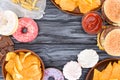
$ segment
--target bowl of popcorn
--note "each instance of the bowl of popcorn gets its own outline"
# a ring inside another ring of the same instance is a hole
[[[3,63],[2,66],[2,73],[4,77],[5,80],[43,80],[44,72],[44,65],[42,59],[34,52],[30,50],[22,49],[18,50],[17,50],[13,52],[9,52],[7,53]]]

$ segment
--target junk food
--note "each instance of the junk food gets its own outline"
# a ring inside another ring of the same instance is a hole
[[[119,27],[111,26],[107,26],[104,30],[99,33],[97,37],[97,44],[99,48],[99,49],[104,50],[110,55],[115,56],[120,56],[120,48],[119,50],[120,44],[119,45],[120,42],[120,38],[119,40],[120,34],[120,28]]]
[[[24,8],[28,10],[38,10],[38,6],[37,8],[36,5],[38,0],[12,0],[13,3],[18,4],[19,4]]]
[[[100,7],[101,5],[101,0],[78,0],[78,5],[81,13],[86,13],[90,11]]]
[[[100,70],[94,69],[94,73],[93,80],[99,80],[100,77],[100,73],[102,72],[98,71]]]
[[[86,13],[90,11],[100,7],[101,5],[101,0],[55,0],[55,3],[59,5],[60,6],[62,10],[73,11],[77,8],[79,8],[79,11],[82,13]]]
[[[37,24],[34,20],[30,18],[24,17],[25,18],[21,18],[17,21],[19,21],[18,28],[14,34],[13,33],[13,37],[17,40],[21,42],[30,42],[34,40],[36,38],[38,34],[38,28]]]
[[[43,73],[42,70],[42,66],[40,60],[34,55],[30,52],[24,53],[26,52],[21,52],[17,53],[13,52],[8,52],[6,56],[6,59],[5,60],[7,61],[5,65],[6,75],[6,80],[41,80],[42,78]]]
[[[61,71],[55,68],[47,68],[46,70],[45,68],[45,72],[44,79],[42,80],[50,80],[48,79],[52,76],[53,79],[54,77],[54,80],[64,80],[64,77]]]
[[[78,53],[78,59],[77,59],[79,64],[84,68],[91,68],[92,67],[98,62],[99,58],[99,57],[96,51],[91,49],[84,49],[86,50],[81,51],[79,55]]]
[[[102,11],[104,18],[105,16],[106,21],[110,23],[111,24],[115,25],[120,26],[120,14],[119,16],[120,12],[120,0],[105,0],[103,6],[102,7]]]
[[[68,63],[64,65],[63,71],[63,75],[64,75],[66,79],[71,80],[75,80],[79,79],[82,74],[82,69],[80,65],[78,65],[80,64],[74,61],[72,61],[68,62]]]
[[[77,3],[75,1],[71,0],[61,0],[59,4],[60,4],[60,6],[62,9],[63,10],[73,11],[77,6]]]
[[[101,31],[102,27],[102,19],[100,15],[98,13],[94,12],[89,12],[91,13],[87,13],[87,14],[83,16],[82,21],[82,26],[85,32],[87,32],[89,34],[96,34]]]
[[[61,0],[55,0],[55,3],[59,5]]]
[[[0,35],[5,35],[6,36],[11,35],[17,30],[18,26],[18,17],[17,16],[13,11],[9,10],[4,10],[6,11],[1,11],[0,14]]]
[[[93,80],[119,80],[120,78],[120,64],[116,62],[111,63],[113,62],[109,62],[109,63],[106,67],[106,68],[101,71],[100,71],[96,69],[94,69],[94,71]]]

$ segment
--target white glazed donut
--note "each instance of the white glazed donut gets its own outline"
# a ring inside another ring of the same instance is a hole
[[[55,80],[64,80],[64,79],[63,75],[61,71],[55,68],[48,68],[46,69],[45,70],[44,79],[42,80],[49,80],[50,76],[51,77]]]
[[[13,12],[9,10],[5,10],[7,11],[1,11],[0,14],[0,34],[3,35],[7,35],[5,36],[11,35],[17,30],[18,26],[18,19],[17,15]]]

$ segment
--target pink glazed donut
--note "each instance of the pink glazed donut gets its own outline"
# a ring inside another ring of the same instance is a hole
[[[24,17],[25,18],[20,18],[19,21],[18,25],[19,24],[17,31],[13,34],[13,37],[20,42],[31,42],[32,41],[37,37],[38,33],[38,28],[37,24],[33,19]]]
[[[52,78],[52,80],[64,80],[64,79],[63,75],[61,71],[55,68],[48,68],[46,69],[45,70],[44,79],[42,80],[50,80],[48,79]]]

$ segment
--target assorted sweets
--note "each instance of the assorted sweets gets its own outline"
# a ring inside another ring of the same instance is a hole
[[[103,15],[108,23],[115,25],[116,25],[120,26],[120,14],[119,16],[120,12],[120,0],[105,0],[103,6],[102,7],[102,11]]]
[[[5,80],[41,80],[43,79],[44,71],[44,66],[42,60],[33,52],[29,50],[19,50],[12,52],[8,52],[6,56],[5,61],[3,64],[2,69],[3,69],[3,73]]]
[[[82,74],[82,68],[90,68],[96,65],[99,60],[99,57],[96,51],[92,49],[86,49],[82,51],[78,54],[77,58],[78,56],[77,61],[79,62],[73,61],[71,61],[66,63],[63,68],[63,75],[64,75],[66,79],[71,80],[76,80],[80,78]]]
[[[20,4],[21,6],[22,7],[28,10],[38,10],[40,8],[36,7],[36,5],[38,0],[11,0],[12,2],[16,4]]]
[[[82,26],[85,32],[87,32],[89,34],[96,34],[101,31],[103,22],[101,16],[96,12],[91,12],[87,13],[87,14],[83,16],[82,21]]]
[[[18,23],[18,27],[16,31],[13,35],[14,38],[20,42],[31,42],[32,41],[37,37],[38,33],[38,28],[37,24],[34,20],[30,18],[24,17],[25,18],[21,18],[17,21],[20,23]]]
[[[13,35],[13,36],[17,41],[22,42],[31,42],[37,37],[38,33],[38,26],[37,24],[33,19],[25,17],[18,19],[17,15],[12,11],[8,10],[4,10],[6,11],[1,11],[0,14],[0,27],[1,25],[0,30],[0,35],[8,36]],[[11,16],[12,18],[9,17]]]
[[[93,10],[98,9],[101,5],[102,4],[101,0],[54,0],[55,3],[60,6],[61,9],[67,11],[74,11],[75,9],[79,9],[79,12],[83,14],[84,14]]]
[[[120,78],[120,61],[116,62],[116,61],[112,62],[108,62],[110,63],[105,67],[106,68],[102,70],[94,69],[94,71],[93,80],[119,80]]]

